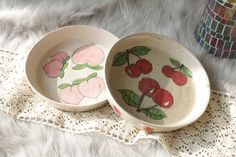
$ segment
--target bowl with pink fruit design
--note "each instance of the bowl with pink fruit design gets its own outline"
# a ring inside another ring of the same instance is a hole
[[[164,36],[153,33],[139,33],[122,38],[113,46],[108,55],[105,66],[105,77],[108,100],[115,112],[123,118],[133,123],[149,132],[159,132],[175,130],[181,128],[190,124],[197,120],[204,112],[208,104],[210,96],[210,86],[208,77],[202,65],[190,51],[177,42]]]
[[[104,71],[105,61],[110,49],[118,40],[118,38],[109,32],[102,29],[90,26],[78,26],[70,26],[59,29],[50,33],[45,36],[33,47],[28,56],[26,63],[26,76],[33,90],[46,100],[50,102],[50,105],[62,110],[71,111],[85,111],[94,109],[107,103],[107,100],[105,90]]]

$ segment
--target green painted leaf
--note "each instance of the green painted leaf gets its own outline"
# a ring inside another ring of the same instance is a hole
[[[161,110],[156,108],[152,108],[148,110],[143,110],[142,112],[147,116],[151,118],[156,120],[160,120],[166,117],[166,114]]]
[[[90,65],[86,63],[87,64],[78,64],[71,69],[76,70],[81,70],[85,68],[89,68],[93,70],[99,70],[103,69],[103,67],[99,65],[93,66]]]
[[[142,56],[147,54],[151,49],[145,46],[137,46],[133,47],[130,49],[131,53],[132,53],[138,56]]]
[[[87,67],[87,64],[78,64],[75,66],[71,68],[74,70],[81,70]]]
[[[99,70],[103,69],[103,66],[97,65],[95,66],[87,65],[87,67],[93,70]]]
[[[89,80],[95,77],[97,77],[97,73],[95,72],[91,74],[89,75],[88,75],[86,79]]]
[[[137,108],[140,102],[139,103],[140,99],[140,98],[137,94],[130,90],[126,89],[121,89],[123,90],[118,90],[120,93],[123,99],[127,105]]]
[[[64,71],[68,66],[68,64],[69,63],[65,62],[62,68]]]
[[[119,66],[124,65],[127,61],[127,53],[125,52],[119,52],[114,56],[112,66]]]
[[[78,85],[85,81],[87,81],[91,79],[92,78],[96,77],[97,75],[96,71],[95,73],[93,73],[89,75],[85,78],[79,78],[72,81],[72,85]]]
[[[67,83],[62,83],[64,84],[61,84],[57,87],[62,90],[63,89],[69,87],[71,87],[71,84]]]
[[[65,77],[64,76],[64,70],[61,70],[59,76],[61,78]]]
[[[191,78],[192,78],[192,72],[185,66],[183,66],[181,70],[185,75]]]
[[[180,66],[181,64],[179,61],[172,58],[170,58],[170,62],[174,65],[176,66]]]
[[[85,78],[80,78],[72,81],[72,85],[78,85],[83,82],[88,80]]]
[[[67,56],[65,60],[66,61],[68,61],[70,58],[70,56]]]

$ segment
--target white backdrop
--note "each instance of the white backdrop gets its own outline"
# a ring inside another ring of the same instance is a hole
[[[21,0],[0,0],[0,47],[8,50],[22,52],[27,52],[32,46],[36,42],[46,33],[57,28],[69,25],[82,24],[86,24],[100,27],[106,29],[119,37],[122,37],[137,32],[154,32],[169,36],[183,44],[188,48],[201,60],[209,75],[211,82],[212,88],[236,94],[236,60],[219,59],[207,54],[203,50],[199,48],[196,42],[194,33],[201,18],[202,13],[206,4],[206,0],[144,0],[66,0],[60,0],[56,1],[44,0],[39,1]],[[150,157],[159,156],[157,157],[167,156],[167,154],[157,142],[149,141],[131,146],[127,146],[100,135],[82,135],[65,133],[46,126],[29,123],[21,122],[1,112],[0,115],[0,156],[10,156],[17,157],[32,156],[36,157],[47,156],[69,156],[73,157],[80,156],[103,156],[107,157],[114,156],[141,156]]]

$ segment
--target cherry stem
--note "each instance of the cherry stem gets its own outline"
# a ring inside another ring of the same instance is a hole
[[[182,64],[179,71],[181,71],[184,66],[183,64]]]
[[[139,101],[138,107],[137,107],[136,111],[139,112],[141,111],[140,108],[144,98],[146,94],[147,93],[143,93],[140,98]]]
[[[139,112],[144,110],[148,110],[153,108],[159,105],[160,104],[157,104],[150,107],[144,108],[139,109]]]
[[[155,107],[159,105],[159,104],[154,105],[150,107],[144,108],[140,108],[141,102],[142,102],[144,97],[146,94],[145,92],[141,97],[140,100],[141,101],[136,111],[139,112],[144,110],[148,110]],[[153,93],[154,93],[158,90],[160,89],[155,89]]]
[[[129,51],[129,52],[135,56],[140,59],[143,59],[141,57],[134,53]]]
[[[143,59],[141,57],[136,54],[132,52],[128,49],[126,50],[127,56],[127,63],[129,67],[130,65],[130,61],[129,60],[130,56],[128,55],[132,54],[140,59]]]
[[[180,69],[181,70],[184,65],[182,63],[181,65],[174,68],[171,69]]]
[[[126,50],[127,54],[127,63],[130,68],[129,56],[130,52],[129,49]]]

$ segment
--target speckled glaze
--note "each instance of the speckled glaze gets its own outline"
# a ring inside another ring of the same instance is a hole
[[[190,124],[199,118],[203,113],[208,105],[210,94],[210,87],[208,77],[202,65],[188,50],[178,43],[164,36],[152,33],[140,33],[125,37],[117,42],[111,49],[105,64],[105,76],[108,100],[115,112],[125,119],[143,128],[149,132],[159,132],[175,130]]]
[[[28,56],[26,64],[26,76],[33,90],[55,107],[63,110],[76,112],[79,111],[85,111],[94,109],[107,103],[105,92],[104,70],[105,60],[111,47],[118,41],[118,38],[112,34],[102,29],[89,26],[72,26],[61,28],[46,35],[33,47]]]

